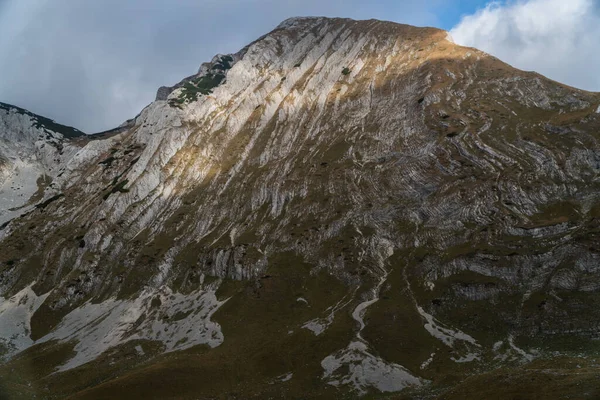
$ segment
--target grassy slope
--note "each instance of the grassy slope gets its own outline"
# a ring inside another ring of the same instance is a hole
[[[31,349],[0,369],[0,374],[11,384],[5,388],[4,396],[9,399],[29,398],[33,393],[48,393],[45,388],[60,398],[73,393],[73,399],[190,398],[262,398],[268,396],[280,397],[284,393],[292,398],[299,398],[305,393],[319,393],[325,398],[336,396],[337,390],[325,384],[320,378],[322,371],[320,361],[328,355],[346,346],[352,335],[354,323],[346,309],[341,312],[327,331],[317,338],[311,331],[300,328],[306,321],[322,316],[328,305],[333,305],[351,290],[323,271],[314,276],[310,273],[311,267],[289,253],[273,260],[272,266],[263,278],[255,282],[224,281],[218,294],[220,298],[231,298],[213,317],[221,325],[226,339],[222,345],[209,351],[203,346],[136,362],[133,353],[134,343],[112,350],[97,360],[67,373],[42,377],[48,372],[68,358],[70,346]],[[276,378],[294,370],[294,378],[285,383],[277,382]],[[40,371],[36,366],[38,362],[43,362],[49,370]],[[305,298],[309,305],[298,300],[299,296]],[[47,359],[41,360],[39,354],[47,354]],[[144,348],[152,347],[151,343],[144,343]],[[118,361],[113,368],[109,363]],[[33,381],[31,388],[26,385]],[[265,384],[272,381],[278,384]]]

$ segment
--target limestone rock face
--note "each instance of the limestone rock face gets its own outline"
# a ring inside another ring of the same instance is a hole
[[[61,169],[68,161],[83,145],[80,140],[84,134],[76,129],[58,124],[53,121],[8,104],[0,103],[0,225],[32,209],[34,201],[43,198],[45,189],[52,193],[52,182],[62,173]]]
[[[167,100],[168,96],[171,92],[172,91],[170,87],[162,86],[157,90],[155,101],[162,101]]]
[[[41,388],[86,371],[84,387],[55,384],[56,395],[102,396],[124,389],[140,395],[143,383],[185,367],[201,376],[220,376],[207,382],[190,379],[181,390],[207,397],[224,393],[243,393],[243,397],[273,397],[285,389],[292,398],[304,390],[321,395],[440,390],[450,376],[463,376],[554,356],[593,355],[600,325],[597,303],[600,286],[600,141],[600,96],[556,83],[534,73],[519,71],[482,52],[454,44],[445,31],[377,21],[295,17],[234,55],[218,56],[173,88],[160,87],[155,101],[128,125],[111,135],[68,139],[55,132],[39,143],[40,130],[29,127],[26,115],[0,110],[1,135],[0,176],[11,176],[18,163],[10,149],[18,144],[28,162],[53,179],[52,188],[24,215],[3,214],[9,222],[0,232],[0,314],[22,327],[15,342],[14,330],[0,330],[8,366],[34,354],[64,354],[36,378]],[[176,364],[169,354],[186,349]],[[149,371],[139,366],[141,361],[155,364]],[[252,373],[237,369],[241,361]]]
[[[188,85],[196,83],[199,81],[202,82],[203,78],[208,80],[214,85],[220,83],[225,79],[227,72],[245,53],[245,48],[236,54],[224,55],[218,55],[213,58],[211,62],[202,63],[196,75],[193,75],[184,79],[173,87],[169,87],[163,86],[158,89],[155,101],[167,100],[169,96],[175,89],[184,88]],[[216,76],[219,78],[217,82],[212,82],[212,78]]]

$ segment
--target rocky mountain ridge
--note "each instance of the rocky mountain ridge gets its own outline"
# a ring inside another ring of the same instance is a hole
[[[5,223],[29,209],[34,205],[35,201],[30,201],[31,197],[37,194],[38,200],[43,196],[43,192],[37,192],[49,184],[61,173],[60,169],[77,150],[80,146],[74,144],[73,140],[83,137],[83,133],[74,128],[64,126],[46,118],[36,115],[18,107],[0,103],[0,138],[1,142],[0,151],[0,225]]]
[[[47,133],[63,147],[44,145],[57,160],[48,174],[54,182],[34,206],[0,230],[0,339],[5,345],[7,392],[16,398],[36,393],[59,397],[94,398],[122,393],[132,396],[232,397],[374,395],[443,396],[467,376],[553,357],[596,357],[600,315],[594,305],[598,295],[600,192],[599,95],[567,87],[533,73],[519,71],[482,52],[454,44],[444,31],[377,21],[317,18],[291,18],[235,55],[218,56],[172,88],[160,88],[156,99],[125,127],[95,141]],[[150,381],[180,374],[191,377],[169,391],[142,392]],[[41,357],[52,361],[40,370],[30,360]],[[21,374],[7,372],[21,365]]]

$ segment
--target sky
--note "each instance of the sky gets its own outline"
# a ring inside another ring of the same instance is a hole
[[[497,1],[475,0],[100,0],[0,0],[0,101],[16,105],[90,133],[111,129],[137,114],[143,107],[153,101],[158,87],[173,84],[194,73],[202,62],[209,61],[215,54],[236,52],[289,17],[322,15],[367,19],[375,18],[420,26],[433,26],[449,30],[457,43],[479,48],[521,69],[534,70],[561,82],[587,90],[600,91],[600,0],[515,0]]]

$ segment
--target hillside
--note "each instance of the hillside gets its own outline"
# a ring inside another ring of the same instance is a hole
[[[478,398],[483,392],[505,399],[512,387],[553,398],[575,393],[578,398],[597,398],[600,392],[597,368],[600,288],[600,94],[581,91],[514,68],[483,52],[454,44],[445,31],[374,21],[295,17],[235,54],[218,56],[176,86],[160,88],[156,100],[127,125],[95,140],[41,128],[14,129],[15,123],[0,129],[0,161],[19,140],[26,157],[32,157],[43,130],[61,145],[51,170],[36,166],[38,197],[29,198],[27,213],[7,216],[0,232],[0,339],[6,361],[0,367],[0,393],[9,398],[206,398]],[[9,118],[30,118],[29,114],[0,110],[0,124]],[[39,172],[52,177],[51,191],[40,185]],[[25,182],[23,173],[9,182]]]

